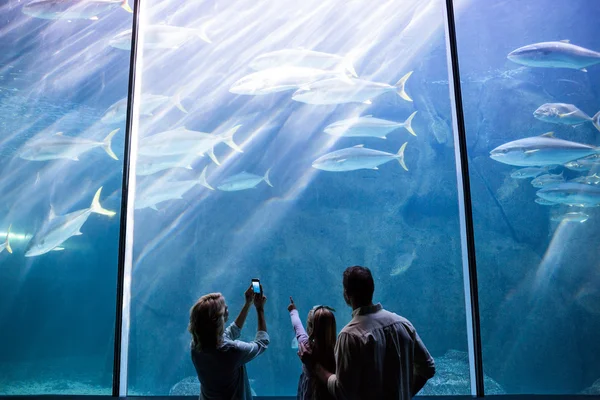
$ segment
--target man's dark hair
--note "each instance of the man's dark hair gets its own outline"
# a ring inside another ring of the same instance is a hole
[[[374,290],[374,281],[371,272],[368,268],[360,266],[351,266],[346,269],[343,274],[343,285],[347,295],[355,300],[355,302],[362,305],[370,304],[372,301]]]

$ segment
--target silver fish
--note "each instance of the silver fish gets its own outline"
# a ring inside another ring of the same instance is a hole
[[[49,217],[42,227],[34,236],[28,245],[26,250],[25,257],[31,257],[41,255],[53,250],[64,250],[60,246],[71,237],[81,235],[80,229],[92,213],[95,213],[111,217],[115,215],[115,212],[103,208],[99,201],[102,188],[101,186],[94,195],[90,208],[80,210],[69,213],[65,215],[56,216],[52,210]]]
[[[78,137],[65,136],[60,132],[48,137],[39,138],[35,138],[25,143],[18,153],[19,157],[27,160],[36,161],[43,161],[61,159],[79,160],[80,155],[94,148],[101,147],[113,159],[118,160],[118,158],[111,148],[111,143],[114,136],[120,129],[115,129],[108,134],[104,140],[100,142]]]
[[[144,49],[177,49],[190,40],[197,37],[207,43],[211,43],[211,39],[207,36],[206,29],[206,24],[199,28],[191,28],[166,25],[150,25],[144,28]],[[130,51],[132,30],[130,29],[121,32],[114,36],[109,42],[110,46],[118,49]]]
[[[588,171],[596,166],[600,166],[600,160],[596,158],[585,158],[581,159],[575,160],[564,164],[564,167],[568,168],[568,169],[580,172]]]
[[[535,201],[537,204],[550,206],[560,204],[555,202],[543,199],[538,197],[538,198],[535,199]]]
[[[157,157],[145,156],[142,155],[138,156],[136,166],[136,175],[143,176],[147,176],[163,171],[176,168],[184,168],[189,170],[193,169],[191,163],[199,156],[194,154],[190,156],[186,155],[177,155]]]
[[[261,176],[246,172],[245,171],[227,178],[216,188],[223,191],[237,191],[255,188],[259,183],[263,181],[272,188],[273,186],[271,182],[270,183],[269,174],[271,169],[268,169],[264,175],[265,176]]]
[[[37,18],[54,20],[63,19],[85,19],[98,20],[98,15],[119,7],[130,13],[134,12],[125,0],[34,0],[23,6],[22,11],[25,14]]]
[[[567,221],[568,222],[577,222],[582,223],[588,220],[589,219],[589,215],[582,212],[570,212],[568,213],[551,217],[551,220],[557,222]]]
[[[221,134],[194,131],[183,128],[160,133],[141,139],[138,148],[138,154],[145,156],[155,157],[179,155],[203,155],[207,153],[212,160],[218,165],[220,165],[214,154],[214,147],[220,143],[224,143],[234,150],[240,153],[244,151],[233,141],[233,135],[242,125],[237,125]]]
[[[590,185],[596,185],[600,184],[600,177],[597,173],[593,173],[595,174],[580,177],[570,180],[570,182],[587,184]]]
[[[262,95],[291,90],[295,90],[304,85],[320,80],[337,76],[340,72],[311,68],[291,66],[284,66],[259,71],[245,76],[234,83],[230,90],[231,93],[245,95]]]
[[[390,272],[390,276],[395,276],[403,274],[408,270],[416,258],[416,250],[413,250],[412,253],[407,253],[403,254],[396,259],[396,267]]]
[[[376,118],[371,115],[369,115],[338,121],[327,126],[323,131],[332,136],[355,137],[374,137],[386,139],[387,134],[400,128],[405,128],[412,136],[417,136],[412,127],[412,121],[417,112],[415,111],[403,122],[397,122]]]
[[[537,195],[543,199],[554,202],[571,206],[584,207],[595,207],[600,205],[600,187],[580,183],[566,182],[547,186],[537,191]]]
[[[600,125],[599,121],[600,117],[600,111],[591,117],[572,104],[560,103],[546,103],[537,108],[534,113],[534,117],[540,120],[551,123],[571,125],[578,125],[587,122],[592,122],[595,128],[600,131]]]
[[[532,186],[536,188],[540,188],[548,185],[557,183],[564,182],[564,178],[562,174],[558,175],[552,174],[545,174],[537,177],[531,181]]]
[[[407,143],[404,143],[396,155],[394,154],[366,148],[362,144],[349,148],[339,150],[326,154],[314,161],[312,166],[317,169],[336,172],[350,171],[362,169],[370,169],[377,170],[378,166],[396,159],[407,172],[408,170],[404,160],[404,153]]]
[[[176,106],[180,110],[185,113],[188,111],[182,106],[179,94],[172,96],[157,95],[145,93],[141,95],[140,104],[140,115],[145,116],[152,116],[156,110],[170,103]],[[127,106],[127,97],[116,102],[109,107],[101,118],[101,122],[105,124],[116,124],[124,122],[126,118]]]
[[[553,133],[549,132],[540,136],[531,137],[510,142],[493,149],[490,153],[490,157],[495,160],[506,164],[518,166],[538,166],[562,164],[592,155],[600,153],[600,149],[592,146],[554,138]]]
[[[12,225],[9,225],[9,226],[6,233],[6,238],[4,242],[0,244],[0,253],[1,253],[5,250],[7,250],[11,255],[13,252],[13,251],[9,241],[10,232],[11,228]]]
[[[256,57],[249,63],[249,67],[257,71],[284,66],[291,66],[312,68],[326,70],[336,69],[343,70],[352,76],[357,77],[357,74],[352,64],[352,56],[344,57],[338,55],[310,50],[302,49],[284,49],[262,54]]]
[[[371,99],[388,92],[395,92],[404,100],[412,102],[412,100],[405,90],[405,85],[412,72],[412,71],[402,77],[395,85],[391,85],[353,78],[343,77],[339,77],[317,81],[299,88],[292,96],[293,100],[309,104],[325,105],[351,103],[355,102],[357,103],[372,104]]]
[[[509,53],[508,59],[516,63],[532,67],[559,68],[563,68],[578,69],[587,72],[586,67],[600,63],[600,53],[578,46],[570,44],[568,40],[563,41],[551,42],[545,42],[533,44],[521,47]]]
[[[183,199],[183,195],[195,186],[197,185],[201,185],[211,190],[215,189],[207,183],[206,176],[207,167],[205,167],[202,172],[199,178],[195,180],[175,181],[154,181],[149,185],[145,187],[141,187],[136,195],[134,209],[138,209],[150,208],[158,211],[157,204],[171,200]]]
[[[516,179],[521,179],[534,178],[538,176],[547,172],[549,168],[547,167],[525,167],[527,168],[522,168],[512,172],[510,176]]]

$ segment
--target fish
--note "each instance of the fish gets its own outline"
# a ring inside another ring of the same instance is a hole
[[[138,156],[136,166],[136,175],[141,176],[146,176],[170,169],[177,168],[184,168],[189,170],[193,169],[191,163],[199,156],[194,154],[190,156],[186,155],[177,155],[157,157],[145,156],[142,155]]]
[[[600,205],[600,187],[579,183],[567,182],[547,186],[537,191],[537,196],[549,201],[570,206],[585,207],[595,207]]]
[[[564,164],[564,167],[571,170],[579,172],[583,172],[588,171],[597,165],[600,165],[600,160],[593,158],[583,158],[585,159],[580,159],[568,162]]]
[[[340,72],[324,70],[312,68],[291,66],[284,66],[263,70],[249,74],[236,81],[228,91],[234,94],[247,95],[263,95],[290,90],[295,90],[302,86],[312,82],[338,76]]]
[[[82,235],[80,230],[91,214],[94,213],[104,215],[110,217],[116,215],[116,212],[103,208],[100,203],[100,198],[102,187],[100,187],[95,194],[90,207],[76,211],[63,215],[55,215],[52,207],[48,218],[41,228],[37,231],[29,243],[26,250],[25,257],[29,257],[38,256],[53,251],[65,250],[61,246],[65,241],[74,236]]]
[[[548,185],[551,184],[562,182],[565,180],[562,174],[559,175],[555,174],[545,174],[537,177],[531,181],[532,186],[538,188],[540,188]]]
[[[355,137],[373,137],[385,139],[387,134],[400,128],[405,128],[412,136],[417,136],[412,127],[412,121],[417,112],[415,111],[403,122],[397,122],[376,118],[370,115],[347,119],[335,122],[327,126],[323,131],[332,136]]]
[[[183,199],[183,195],[195,186],[200,185],[210,190],[215,190],[212,186],[207,183],[206,176],[207,167],[205,167],[198,179],[194,180],[174,181],[154,181],[149,185],[145,187],[141,186],[136,195],[135,200],[134,209],[138,210],[146,208],[150,208],[154,210],[158,210],[157,205],[165,201]]]
[[[27,15],[36,18],[54,20],[65,19],[69,20],[78,19],[98,20],[98,15],[119,7],[130,13],[134,13],[126,0],[34,0],[23,6],[22,12]]]
[[[181,155],[190,155],[194,154],[201,155],[208,153],[209,157],[218,165],[221,165],[214,154],[214,147],[220,143],[224,143],[237,152],[241,153],[244,151],[233,141],[233,136],[242,125],[237,125],[221,134],[200,132],[181,128],[160,133],[141,139],[138,148],[138,155],[155,157]]]
[[[414,249],[411,253],[406,253],[399,256],[396,260],[396,267],[390,272],[390,276],[396,276],[400,275],[404,273],[409,269],[413,262],[416,258],[416,252]]]
[[[320,105],[325,105],[351,103],[357,103],[372,104],[372,99],[387,92],[396,92],[400,97],[409,102],[413,101],[409,95],[405,92],[405,85],[409,77],[413,74],[413,70],[405,75],[394,85],[389,85],[385,83],[374,82],[355,78],[341,77],[335,77],[314,82],[300,87],[292,96],[293,100],[309,104]]]
[[[270,183],[269,174],[271,170],[269,168],[263,176],[256,175],[245,171],[227,178],[217,187],[218,190],[225,191],[237,191],[251,189],[256,187],[259,183],[263,181],[272,188],[273,186],[271,182]]]
[[[13,252],[12,248],[9,241],[10,229],[11,231],[12,223],[8,228],[6,233],[6,237],[4,243],[1,243],[0,246],[0,253],[1,253],[5,250],[7,250],[8,253],[12,254]]]
[[[352,62],[352,56],[343,57],[338,55],[322,52],[304,49],[283,49],[262,54],[256,57],[249,63],[249,67],[257,71],[279,67],[286,66],[304,67],[325,70],[342,70],[354,77],[358,77]]]
[[[537,43],[521,47],[509,53],[507,58],[512,61],[519,64],[532,67],[557,68],[563,68],[576,69],[587,72],[586,67],[600,63],[600,53],[578,46],[572,44],[567,40],[562,41],[546,42]]]
[[[407,143],[404,143],[396,154],[366,148],[361,144],[356,146],[335,151],[324,155],[313,162],[312,167],[322,170],[336,172],[352,171],[362,169],[370,169],[377,170],[378,166],[393,160],[397,160],[404,170],[408,171],[404,158],[404,153]]]
[[[22,148],[18,151],[18,156],[23,159],[33,161],[43,161],[61,159],[68,159],[78,161],[80,156],[84,153],[98,147],[102,147],[105,152],[113,159],[118,160],[118,158],[111,148],[112,140],[114,136],[120,129],[115,129],[108,134],[105,139],[101,142],[84,138],[65,136],[61,131],[48,137],[39,138],[35,138],[25,143]]]
[[[578,125],[587,122],[592,122],[595,128],[600,131],[600,125],[599,121],[600,117],[600,111],[596,113],[593,117],[591,117],[576,107],[575,105],[563,103],[547,103],[540,106],[534,112],[534,117],[542,121],[559,124],[572,125]]]
[[[597,173],[593,173],[595,174],[580,177],[570,180],[570,182],[581,183],[591,185],[596,185],[600,184],[600,177]]]
[[[538,176],[547,172],[549,168],[547,167],[525,167],[527,168],[522,168],[512,172],[510,176],[516,179],[521,179],[534,178]]]
[[[597,315],[600,315],[600,290],[596,287],[598,286],[591,283],[593,282],[588,282],[584,287],[579,290],[575,297],[576,303],[589,313]]]
[[[560,204],[555,202],[543,199],[538,197],[538,198],[535,199],[535,201],[537,204],[550,206]]]
[[[178,109],[187,114],[188,112],[181,103],[179,92],[173,96],[165,96],[145,93],[141,95],[140,110],[139,112],[141,116],[152,116],[156,110],[170,103],[177,107]],[[105,124],[118,124],[126,121],[127,103],[128,98],[126,97],[110,105],[101,118],[100,121]]]
[[[596,154],[600,154],[600,148],[588,145],[555,138],[553,132],[549,132],[539,136],[530,137],[509,142],[494,149],[490,152],[490,157],[496,161],[511,165],[525,167],[564,164],[568,162]]]
[[[194,38],[198,38],[207,43],[212,43],[211,39],[207,36],[206,28],[207,24],[199,28],[193,28],[181,27],[163,24],[149,25],[144,28],[144,38],[143,43],[144,49],[177,49],[190,40]],[[132,30],[128,29],[117,34],[109,40],[109,46],[119,49],[129,51],[131,50]]]
[[[551,220],[556,222],[560,222],[564,221],[569,222],[577,222],[582,223],[588,220],[589,219],[589,215],[582,212],[571,212],[561,215],[557,215],[552,217]]]

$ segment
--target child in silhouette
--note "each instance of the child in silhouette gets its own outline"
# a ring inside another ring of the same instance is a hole
[[[292,297],[290,297],[290,302],[288,309],[298,344],[303,350],[311,353],[316,361],[329,371],[335,371],[335,361],[334,350],[336,342],[336,322],[333,308],[323,305],[315,306],[309,311],[307,319],[307,330],[304,329]],[[311,376],[303,364],[302,373],[299,379],[297,395],[297,399],[304,400],[313,400],[334,399],[329,393],[326,386],[318,381],[315,376]]]

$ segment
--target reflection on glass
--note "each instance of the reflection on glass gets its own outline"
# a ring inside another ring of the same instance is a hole
[[[376,1],[367,7],[363,1],[273,1],[194,2],[172,1],[143,1],[146,28],[143,42],[137,179],[129,380],[129,394],[197,395],[200,387],[190,358],[189,309],[202,294],[221,291],[234,315],[252,278],[260,278],[268,300],[265,309],[271,343],[265,354],[247,365],[252,388],[259,396],[295,395],[301,367],[294,348],[287,307],[290,295],[304,311],[316,304],[329,304],[336,309],[339,328],[352,316],[342,297],[342,272],[348,265],[361,264],[371,267],[377,280],[376,301],[410,319],[437,360],[438,373],[422,394],[468,394],[470,385],[467,352],[456,184],[441,3],[434,1]],[[240,337],[243,341],[252,339],[257,325],[252,313]],[[127,31],[112,37],[112,46],[128,50]]]
[[[0,395],[81,394],[111,394],[112,377],[115,297],[118,252],[120,187],[121,183],[124,119],[105,124],[102,118],[105,109],[112,103],[126,95],[129,69],[129,55],[114,50],[107,42],[118,32],[132,25],[132,9],[123,0],[37,0],[33,1],[7,1],[0,5],[2,49],[0,53],[0,126],[3,133],[0,149],[0,188],[3,208],[0,219],[0,356]]]
[[[589,1],[556,1],[550,10],[546,2],[532,1],[525,10],[518,1],[505,1],[500,8],[473,1],[467,12],[457,17],[459,53],[468,142],[480,293],[484,370],[509,393],[557,394],[574,393],[598,394],[600,348],[595,333],[600,327],[600,279],[595,241],[600,225],[595,222],[600,204],[600,164],[598,144],[598,101],[596,89],[599,83],[600,44],[593,33],[590,12],[595,9]]]

